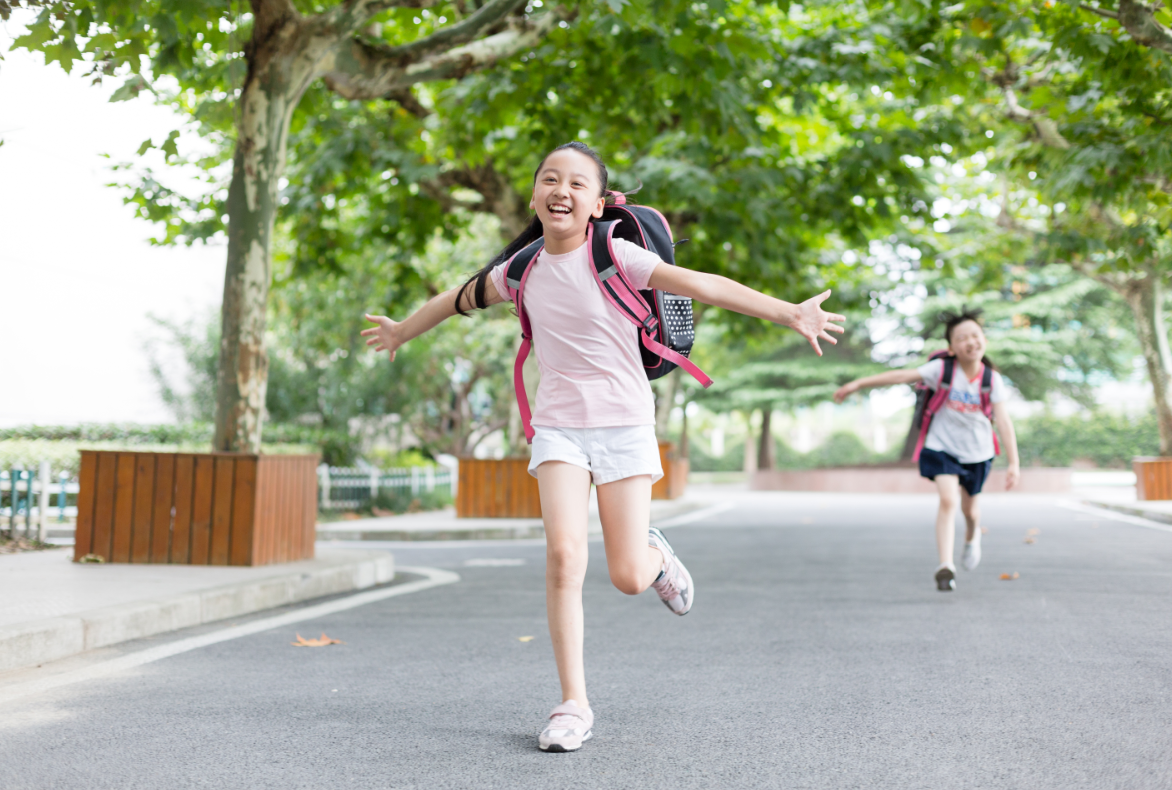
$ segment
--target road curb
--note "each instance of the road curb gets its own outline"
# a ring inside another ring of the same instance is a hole
[[[1172,513],[1146,509],[1136,506],[1090,500],[1082,500],[1084,505],[1115,511],[1120,513],[1166,524],[1172,525]]]
[[[283,571],[277,566],[271,576],[148,601],[109,606],[73,615],[0,627],[0,671],[29,667],[117,643],[244,615],[325,596],[369,588],[392,580],[394,576],[394,557],[386,551],[354,550],[350,557],[338,558],[336,564],[310,570]]]

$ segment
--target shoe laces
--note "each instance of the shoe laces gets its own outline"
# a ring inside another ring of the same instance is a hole
[[[676,575],[673,568],[665,567],[664,575],[660,579],[653,583],[653,585],[662,598],[668,599],[676,597],[682,594],[676,583]]]

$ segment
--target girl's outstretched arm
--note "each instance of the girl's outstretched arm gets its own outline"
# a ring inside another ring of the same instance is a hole
[[[861,389],[888,386],[899,384],[911,384],[920,381],[921,377],[917,369],[897,369],[854,380],[845,384],[836,391],[833,398],[836,403],[842,403],[845,398]]]
[[[1012,420],[1008,412],[1007,404],[1002,402],[992,404],[994,424],[1003,444],[1005,445],[1008,464],[1007,475],[1007,489],[1014,488],[1020,477],[1020,464],[1015,431]]]
[[[832,344],[838,343],[828,332],[844,333],[844,328],[832,322],[845,322],[845,316],[825,312],[820,305],[831,295],[829,290],[800,304],[792,304],[763,294],[727,278],[661,263],[655,266],[649,279],[649,287],[685,296],[707,304],[768,320],[774,323],[790,327],[806,338],[818,355],[822,355],[818,340],[822,339]]]
[[[410,340],[423,334],[447,319],[457,314],[456,299],[462,288],[454,288],[432,298],[404,321],[397,322],[385,316],[365,315],[367,320],[378,325],[362,331],[361,335],[368,338],[366,344],[379,352],[388,351],[390,360],[394,360],[398,348]],[[485,283],[485,306],[504,302],[490,278]],[[461,306],[466,311],[474,309],[471,289],[465,289]]]

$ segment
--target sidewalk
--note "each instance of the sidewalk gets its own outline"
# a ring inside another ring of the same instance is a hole
[[[1073,495],[1084,504],[1108,509],[1158,522],[1172,524],[1172,501],[1164,500],[1137,501],[1133,474],[1129,472],[1101,472],[1099,473],[1084,473],[1082,477],[1085,484],[1074,489]]]
[[[538,539],[545,537],[541,518],[522,519],[494,518],[456,518],[453,506],[442,510],[377,518],[368,518],[321,523],[317,525],[317,540],[333,542],[354,541],[427,541]],[[651,523],[681,515],[709,504],[710,495],[706,497],[701,487],[690,487],[685,495],[675,500],[651,500]],[[602,534],[595,491],[592,487],[590,496],[588,530],[589,534]]]
[[[394,572],[393,556],[385,551],[330,548],[319,548],[315,560],[258,567],[104,564],[75,564],[68,548],[0,556],[0,671],[32,666],[116,643],[234,617],[310,599],[371,587],[392,580]]]

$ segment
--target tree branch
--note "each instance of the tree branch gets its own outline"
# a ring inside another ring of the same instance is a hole
[[[1172,31],[1155,20],[1155,11],[1161,8],[1159,4],[1148,6],[1134,0],[1119,0],[1118,20],[1136,42],[1172,54]]]
[[[395,48],[376,46],[357,40],[349,41],[322,59],[319,68],[328,87],[345,98],[359,100],[382,98],[393,92],[417,83],[446,79],[456,79],[478,70],[492,66],[498,61],[530,48],[540,42],[562,18],[561,9],[554,9],[535,20],[520,20],[501,32],[461,46],[455,46],[430,56],[414,60],[397,53]]]
[[[508,15],[524,7],[528,0],[491,0],[472,15],[454,24],[446,26],[426,37],[399,46],[387,48],[386,53],[389,58],[399,57],[408,60],[414,60],[427,53],[443,50],[475,40],[484,32],[504,21]]]
[[[1096,14],[1103,17],[1117,21],[1120,17],[1115,12],[1081,3],[1078,8]]]

